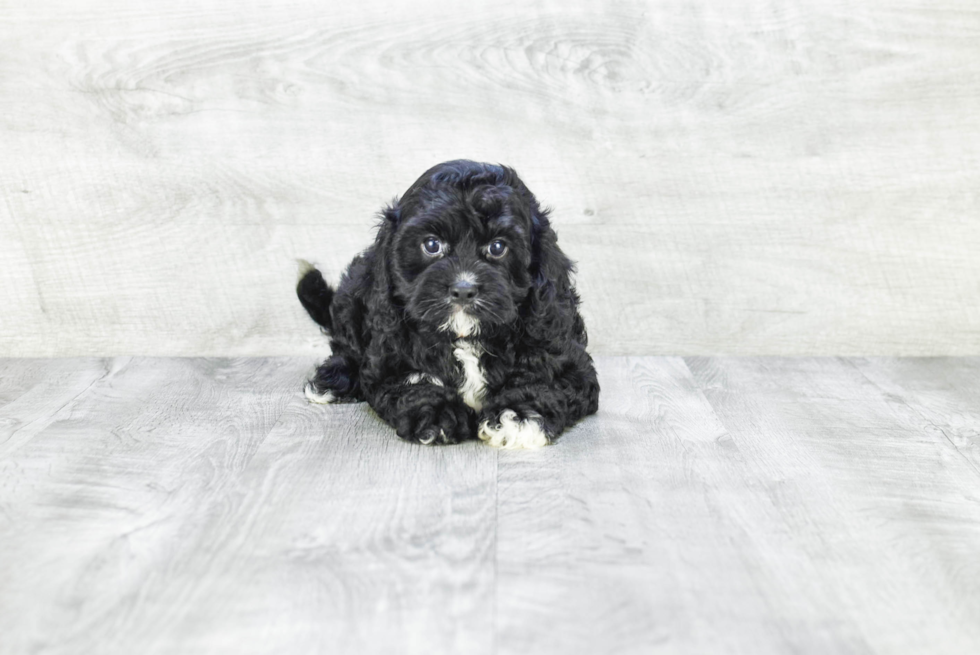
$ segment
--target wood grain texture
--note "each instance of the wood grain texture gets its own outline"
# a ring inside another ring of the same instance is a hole
[[[871,381],[879,386],[896,409],[908,413],[910,422],[921,423],[924,430],[949,440],[980,475],[980,407],[975,400],[980,397],[980,361],[976,358],[927,358],[873,359],[861,358],[853,360],[854,365]]]
[[[407,448],[363,405],[325,408],[307,405],[301,387],[312,366],[308,360],[192,360],[145,359],[112,361],[109,372],[76,399],[69,416],[63,412],[28,444],[0,459],[0,539],[4,554],[0,572],[0,652],[98,653],[311,652],[387,653],[397,643],[410,652],[490,652],[496,453],[475,443],[456,449]],[[59,362],[34,361],[34,369],[57,374]],[[16,359],[2,368],[24,368]]]
[[[215,570],[214,553],[229,535],[244,536],[235,511],[238,477],[280,416],[302,370],[294,363],[272,360],[134,360],[110,359],[102,375],[27,443],[0,459],[3,517],[0,538],[7,563],[0,574],[0,628],[4,652],[124,652],[131,647],[146,652],[141,641],[169,628],[190,598],[202,591],[196,584],[201,570]],[[51,366],[39,361],[34,364],[53,376],[58,373],[56,359]],[[138,635],[127,632],[134,621],[139,625]]]
[[[370,241],[375,212],[435,161],[463,157],[513,164],[553,212],[563,246],[578,266],[593,350],[608,354],[980,354],[980,222],[980,112],[980,9],[968,0],[843,2],[822,0],[565,3],[500,1],[459,6],[440,0],[393,3],[177,1],[154,7],[106,0],[5,4],[0,15],[0,297],[0,355],[311,355],[323,344],[292,295],[296,257],[318,261],[333,280],[353,255]]]
[[[63,360],[42,360],[21,359],[5,361],[0,379],[0,406],[4,407],[0,424],[0,457],[10,454],[29,441],[53,422],[71,416],[76,399],[110,372],[106,360],[85,359]]]
[[[980,648],[980,473],[972,451],[980,425],[976,359],[831,359],[602,357],[596,363],[604,391],[600,412],[571,429],[556,446],[529,452],[495,451],[480,442],[436,449],[402,442],[364,405],[307,405],[300,390],[312,363],[305,358],[0,360],[0,426],[29,426],[32,436],[0,454],[0,653],[427,653],[925,653],[973,654]]]
[[[751,359],[692,358],[687,360],[701,389],[723,423],[754,479],[753,487],[766,496],[786,549],[760,548],[758,556],[773,585],[772,628],[781,633],[792,650],[820,652],[973,652],[980,640],[980,568],[971,545],[980,540],[980,473],[938,431],[930,429],[910,405],[890,397],[845,359]],[[916,383],[916,371],[910,368],[891,379],[897,384]],[[765,543],[756,524],[746,525],[745,533],[754,543]],[[961,412],[977,405],[976,395],[961,404]],[[943,604],[953,597],[959,599],[951,607]],[[814,607],[822,617],[814,621]]]

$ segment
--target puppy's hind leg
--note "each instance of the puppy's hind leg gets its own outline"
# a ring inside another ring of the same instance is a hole
[[[310,402],[321,404],[359,402],[363,400],[358,379],[358,368],[344,356],[336,355],[331,357],[318,366],[314,375],[308,382],[305,388],[305,395]]]

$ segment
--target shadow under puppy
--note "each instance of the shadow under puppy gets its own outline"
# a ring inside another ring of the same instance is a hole
[[[440,164],[425,172],[394,205],[385,208],[374,244],[352,260],[335,293],[315,268],[305,266],[296,291],[306,311],[329,334],[332,356],[320,365],[305,389],[309,401],[320,403],[365,401],[406,440],[427,444],[453,444],[476,436],[494,446],[508,448],[536,448],[553,442],[570,424],[597,411],[599,387],[592,360],[586,351],[587,334],[578,310],[579,298],[569,279],[574,265],[561,251],[547,215],[513,169],[458,159]]]

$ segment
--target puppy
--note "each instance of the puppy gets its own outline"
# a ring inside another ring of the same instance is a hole
[[[307,399],[315,403],[366,402],[404,439],[423,444],[451,444],[475,437],[501,448],[536,448],[554,442],[569,425],[597,411],[599,387],[593,362],[586,350],[587,333],[578,309],[579,297],[569,278],[574,266],[559,248],[547,214],[512,168],[459,159],[440,164],[426,171],[400,199],[384,209],[374,244],[351,261],[336,291],[328,287],[319,271],[306,264],[297,287],[298,298],[313,320],[329,335],[332,356],[320,365],[306,387]]]

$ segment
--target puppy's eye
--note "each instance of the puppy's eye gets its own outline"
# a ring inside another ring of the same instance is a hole
[[[441,241],[434,237],[428,237],[421,244],[422,249],[425,254],[432,257],[439,255],[443,250],[443,245]]]
[[[489,245],[487,250],[488,254],[491,258],[501,258],[507,251],[507,246],[502,240],[495,240]]]

